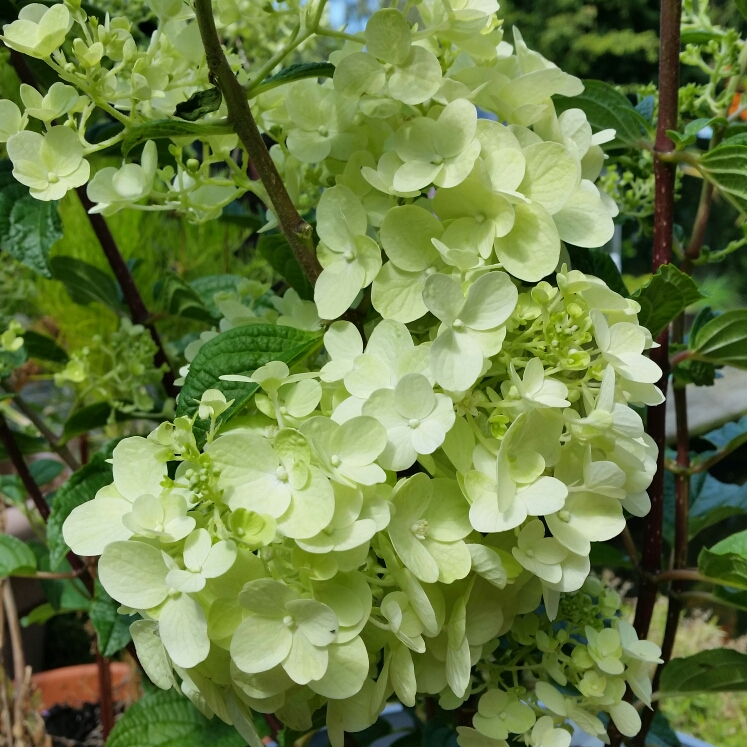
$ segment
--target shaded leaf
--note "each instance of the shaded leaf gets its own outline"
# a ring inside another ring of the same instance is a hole
[[[95,585],[95,593],[89,609],[89,616],[97,634],[99,649],[104,657],[111,657],[126,646],[131,640],[129,625],[139,619],[138,614],[126,615],[118,614],[119,603],[112,599],[97,579]]]
[[[186,101],[179,103],[176,107],[175,112],[175,116],[190,122],[194,122],[209,113],[216,111],[220,108],[222,101],[222,95],[220,89],[215,87],[205,90],[196,92]]]
[[[190,282],[189,284],[199,297],[209,313],[216,319],[220,319],[221,315],[214,298],[215,294],[229,292],[236,292],[240,283],[244,280],[241,276],[229,274],[204,276]]]
[[[14,439],[22,454],[27,455],[37,453],[48,450],[49,446],[44,438],[31,436],[21,432],[15,431],[11,429]],[[9,458],[7,452],[1,442],[0,444],[0,460],[5,460]]]
[[[98,402],[80,409],[73,413],[64,424],[61,442],[66,443],[73,438],[98,428],[102,428],[111,422],[112,409],[108,402]],[[127,413],[117,409],[114,413],[113,422],[120,423],[135,419],[152,419],[159,422],[163,419],[159,413]]]
[[[747,655],[731,649],[722,648],[700,652],[692,656],[672,659],[663,670],[660,683],[661,694],[672,695],[682,695],[690,693],[743,691],[747,689]]]
[[[36,557],[33,552],[25,542],[13,536],[5,534],[0,534],[0,577],[7,577],[13,575],[31,575],[36,571],[37,565]]]
[[[23,336],[24,338],[24,344],[28,357],[51,362],[65,364],[68,360],[68,356],[65,350],[58,345],[52,338],[33,331],[25,331]]]
[[[633,294],[633,298],[642,306],[638,318],[640,324],[648,328],[655,339],[675,318],[689,306],[704,298],[694,280],[671,264],[661,266],[653,276],[639,289]]]
[[[84,261],[76,258],[65,256],[55,256],[50,261],[50,266],[53,277],[63,283],[72,301],[78,304],[86,305],[92,302],[99,302],[119,313],[122,309],[119,299],[119,291],[117,283],[111,275]]]
[[[627,298],[629,294],[621,275],[611,256],[604,251],[578,247],[568,245],[567,248],[573,268],[587,274],[598,277],[604,281],[610,289]]]
[[[56,460],[48,459],[39,459],[29,463],[29,469],[37,485],[43,486],[55,479],[65,469],[65,465]]]
[[[167,271],[163,278],[159,281],[155,295],[166,312],[172,315],[192,319],[209,324],[216,323],[221,316],[212,314],[200,295],[193,287],[174,272]]]
[[[738,420],[730,422],[721,427],[706,434],[701,437],[708,441],[720,450],[727,450],[731,451],[743,444],[747,442],[747,415]]]
[[[698,557],[698,569],[704,575],[723,585],[739,589],[747,589],[747,530],[726,538],[709,549],[703,548]]]
[[[232,329],[220,334],[203,345],[192,362],[178,401],[177,416],[193,416],[197,411],[202,393],[208,389],[219,389],[232,404],[219,419],[219,423],[225,423],[245,406],[257,390],[257,385],[252,383],[224,381],[220,380],[221,375],[234,374],[249,375],[256,369],[272,360],[282,360],[290,366],[306,357],[321,341],[321,335],[291,328],[260,324],[253,324]],[[209,425],[209,421],[197,419],[194,428],[198,443],[204,443]]]
[[[258,251],[277,273],[282,276],[291,287],[295,289],[300,297],[305,300],[313,300],[314,296],[313,288],[308,280],[285,237],[281,234],[265,234],[260,239],[257,245]]]
[[[665,715],[658,709],[657,709],[650,729],[645,742],[646,747],[681,747],[681,743],[677,735],[669,723]]]
[[[26,348],[23,346],[17,350],[13,351],[0,350],[0,379],[5,378],[14,372],[14,370],[24,364],[27,359]]]
[[[191,141],[216,135],[233,134],[233,129],[227,120],[223,119],[205,123],[193,123],[178,119],[161,119],[148,122],[128,128],[127,133],[122,143],[122,152],[125,157],[137,145],[150,139],[155,140],[166,138],[172,139],[179,138],[185,138]]]
[[[731,141],[727,141],[704,154],[695,164],[705,178],[712,182],[723,196],[742,213],[747,212],[747,145],[741,144],[735,144]]]
[[[42,276],[48,278],[52,276],[48,262],[49,252],[53,244],[62,237],[62,223],[58,213],[58,201],[42,201],[31,197],[27,188],[17,183],[13,183],[0,190],[0,246],[18,261]]]
[[[216,717],[208,721],[189,700],[172,689],[167,691],[159,690],[149,694],[131,706],[115,725],[107,742],[107,747],[205,747],[246,747],[246,742],[233,727],[226,724]]]
[[[252,98],[279,86],[284,85],[300,80],[310,78],[332,78],[335,71],[335,67],[332,63],[326,62],[307,62],[305,63],[295,63],[281,70],[277,73],[265,79],[255,88],[251,92]]]
[[[704,324],[695,334],[690,336],[689,348],[696,354],[698,359],[721,365],[729,365],[741,368],[747,368],[747,309],[739,309],[722,313]]]
[[[555,96],[553,100],[558,114],[568,109],[579,108],[585,112],[594,132],[613,128],[616,132],[616,138],[604,146],[606,150],[624,148],[637,145],[648,139],[643,131],[648,122],[633,106],[626,96],[612,86],[599,80],[584,80],[584,91],[579,95],[571,97]]]

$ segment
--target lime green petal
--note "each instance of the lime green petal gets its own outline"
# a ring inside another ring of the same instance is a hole
[[[310,688],[318,694],[328,698],[339,699],[350,698],[360,691],[368,675],[369,661],[367,649],[360,637],[356,637],[346,643],[334,645],[329,648],[329,659],[327,671],[321,679],[310,683]]]
[[[168,594],[165,578],[168,571],[160,550],[141,542],[126,541],[111,543],[106,547],[98,565],[99,577],[103,586],[112,597],[124,605],[136,609],[149,609],[162,603]]]
[[[230,652],[233,660],[239,669],[250,674],[264,672],[271,669],[281,663],[291,649],[293,635],[282,619],[263,617],[251,615],[238,626],[231,641]]]
[[[442,76],[440,62],[431,52],[419,46],[413,46],[407,59],[402,65],[396,67],[389,81],[388,90],[391,97],[406,104],[416,105],[424,102],[436,94],[440,86]]]
[[[282,666],[291,679],[299,685],[305,685],[312,681],[322,679],[327,669],[329,656],[327,648],[320,648],[312,644],[299,630],[292,637],[292,644],[288,653],[282,662]]]
[[[210,646],[210,642],[207,635],[207,622],[203,611],[198,602],[186,594],[181,594],[176,597],[167,601],[160,613],[159,620],[159,632],[164,645],[169,655],[176,665],[186,668],[194,667],[208,657]]]
[[[391,8],[376,11],[367,22],[364,35],[368,52],[377,58],[396,65],[403,64],[409,55],[411,44],[411,31],[405,16],[398,10]]]

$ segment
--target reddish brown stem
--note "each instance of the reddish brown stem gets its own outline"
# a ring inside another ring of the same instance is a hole
[[[96,659],[98,674],[100,711],[100,717],[102,729],[102,739],[106,741],[114,725],[114,713],[111,676],[109,660],[102,656],[97,645],[96,654]]]
[[[4,446],[10,460],[34,504],[45,522],[49,519],[50,509],[39,487],[36,483],[21,452],[4,416],[0,412],[0,440]],[[80,573],[80,577],[89,592],[93,596],[94,586],[92,577],[86,572],[86,567],[82,560],[70,550],[66,556],[73,570]]]
[[[654,153],[667,153],[675,150],[666,130],[676,130],[678,117],[679,66],[681,0],[662,0],[660,23],[659,86],[659,112]],[[642,555],[642,568],[652,575],[661,569],[662,537],[666,406],[649,407],[647,429],[659,450],[656,475],[648,492],[653,506],[645,525]],[[671,261],[674,211],[675,165],[656,158],[654,163],[655,177],[655,213],[653,255],[653,271]],[[635,626],[640,638],[647,636],[656,598],[656,586],[644,577],[642,581],[636,613]],[[661,347],[652,351],[652,357],[662,369],[663,373],[659,386],[665,394],[669,372],[668,350],[669,336],[666,330],[658,338]]]

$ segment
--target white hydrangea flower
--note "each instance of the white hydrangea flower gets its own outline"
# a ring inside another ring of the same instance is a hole
[[[3,26],[3,34],[0,38],[11,48],[33,57],[44,59],[61,46],[73,22],[68,9],[63,3],[55,4],[49,6],[37,3],[31,3],[20,10],[17,20]]]
[[[236,558],[237,552],[236,546],[232,540],[222,541],[212,544],[209,533],[204,529],[196,529],[186,537],[183,552],[184,569],[179,568],[176,564],[170,565],[170,569],[166,577],[166,582],[170,587],[179,591],[194,593],[201,591],[205,586],[207,579],[216,578],[225,574],[233,564]]]
[[[251,613],[237,628],[231,643],[231,657],[239,669],[250,674],[265,672],[280,664],[294,683],[301,685],[323,678],[329,663],[329,648],[336,638],[339,624],[336,616],[328,606],[312,599],[303,599],[284,583],[270,579],[258,579],[247,584],[239,595],[239,603]]]
[[[61,199],[69,190],[86,184],[90,173],[90,165],[83,157],[83,148],[76,134],[72,129],[62,126],[54,126],[44,135],[29,131],[21,131],[9,138],[6,146],[9,157],[13,163],[13,175],[20,182],[30,188],[30,194],[38,200],[48,201]]]
[[[161,484],[167,474],[166,464],[159,459],[161,448],[158,444],[140,437],[131,437],[121,441],[114,449],[112,456],[114,483],[100,490],[93,500],[82,504],[73,510],[63,526],[63,534],[65,541],[76,554],[87,556],[100,555],[108,544],[120,540],[127,540],[133,533],[122,521],[123,516],[133,511],[134,503],[142,496],[160,496],[163,488]]]
[[[381,267],[381,256],[378,244],[366,234],[367,220],[365,211],[355,194],[346,187],[339,185],[324,191],[317,210],[317,230],[322,243],[319,248],[321,262],[324,268],[315,285],[315,300],[319,313],[323,318],[334,319],[342,314],[353,302],[360,290],[371,283]]]
[[[73,87],[58,81],[52,84],[44,97],[37,89],[23,83],[20,88],[20,93],[25,109],[26,114],[48,123],[61,117],[75,107],[79,99],[78,91]]]
[[[106,167],[98,171],[88,185],[87,192],[89,199],[96,204],[91,210],[92,213],[102,213],[110,216],[148,196],[152,190],[158,163],[157,147],[154,141],[148,140],[144,147],[140,164],[128,163],[119,168]]]
[[[386,468],[397,471],[406,469],[414,464],[419,454],[431,454],[442,444],[455,419],[453,404],[448,396],[434,393],[431,383],[423,374],[413,373],[402,377],[393,389],[380,389],[373,392],[363,406],[362,413],[376,418],[386,429],[388,442],[378,461]]]
[[[458,283],[446,275],[436,274],[429,277],[425,284],[423,298],[426,306],[442,323],[439,335],[431,346],[431,367],[437,382],[446,389],[454,391],[464,391],[473,385],[483,369],[484,359],[499,351],[505,337],[504,323],[514,310],[518,296],[517,290],[506,273],[492,271],[482,276],[469,287],[466,299]]]
[[[468,506],[456,482],[442,479],[431,480],[421,473],[398,483],[391,500],[395,508],[388,530],[394,548],[404,564],[417,578],[426,583],[450,583],[467,575],[472,565],[470,552],[463,540],[471,531],[468,515]]]
[[[17,105],[12,101],[4,99],[0,99],[0,143],[5,143],[11,137],[24,129],[27,123],[27,118],[21,112]]]

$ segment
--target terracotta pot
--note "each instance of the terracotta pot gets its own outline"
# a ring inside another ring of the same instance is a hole
[[[32,675],[32,681],[41,696],[43,708],[48,709],[55,705],[67,705],[77,709],[85,703],[97,703],[99,699],[98,669],[96,664],[82,664],[42,672]],[[130,666],[122,662],[110,663],[113,697],[114,702],[130,702],[137,699],[138,692],[137,681]]]

